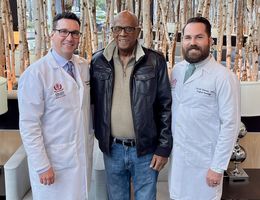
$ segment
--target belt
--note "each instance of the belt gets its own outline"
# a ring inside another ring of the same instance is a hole
[[[137,144],[136,143],[135,139],[121,139],[113,138],[114,143],[121,144],[125,146],[132,147],[133,147]]]

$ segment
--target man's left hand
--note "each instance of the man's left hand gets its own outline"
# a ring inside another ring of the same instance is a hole
[[[207,184],[211,187],[215,187],[220,184],[222,177],[223,176],[222,173],[218,173],[210,169],[209,168],[206,178]]]
[[[153,155],[152,161],[151,162],[150,167],[157,171],[159,171],[164,167],[168,160],[168,159],[169,158],[156,155]]]

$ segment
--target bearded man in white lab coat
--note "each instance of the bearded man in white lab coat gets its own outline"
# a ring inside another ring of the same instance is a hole
[[[207,19],[200,17],[196,17],[188,20],[183,30],[183,38],[182,51],[185,60],[177,64],[174,69],[171,76],[172,95],[173,99],[172,110],[173,117],[172,122],[172,130],[174,141],[170,164],[169,181],[169,190],[171,199],[178,200],[216,200],[220,199],[222,194],[223,172],[227,168],[237,136],[240,119],[239,99],[240,94],[238,81],[230,71],[220,64],[216,62],[210,53],[211,37],[211,26]]]
[[[91,175],[92,153],[93,137],[90,133],[90,102],[89,69],[86,60],[73,54],[74,51],[78,46],[80,35],[80,19],[73,13],[68,12],[57,15],[53,20],[53,30],[51,34],[52,46],[48,54],[31,65],[22,75],[19,81],[18,96],[20,116],[20,130],[23,143],[28,156],[28,160],[33,199],[36,200],[83,200],[87,199]]]

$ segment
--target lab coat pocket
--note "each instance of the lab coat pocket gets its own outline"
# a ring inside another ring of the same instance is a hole
[[[187,141],[186,144],[187,148],[185,152],[185,159],[188,165],[196,167],[204,168],[208,168],[210,164],[211,158],[211,143],[204,143],[204,144],[200,142]]]
[[[51,145],[47,148],[47,153],[50,160],[51,165],[54,169],[55,170],[61,170],[69,168],[72,168],[76,166],[76,155],[77,157],[76,150],[76,141],[68,143]]]
[[[50,109],[53,105],[53,107],[58,108],[70,108],[75,106],[75,104],[73,103],[75,100],[76,93],[72,91],[60,91],[62,92],[51,94],[49,97],[49,101],[48,101]]]
[[[216,94],[213,88],[211,87],[207,88],[205,87],[201,87],[197,86],[199,87],[194,88],[194,93],[193,91],[194,95],[193,100],[194,102],[192,103],[197,104],[206,104],[204,103],[211,105],[215,105],[217,103]]]
[[[209,94],[205,92],[206,93],[199,93],[195,94],[193,98],[192,109],[192,114],[194,119],[208,119],[216,114],[217,112],[218,107],[215,95],[214,93]]]

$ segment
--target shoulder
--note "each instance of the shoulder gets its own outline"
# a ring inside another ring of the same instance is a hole
[[[154,56],[161,59],[165,59],[165,58],[162,52],[152,49],[148,48],[142,46],[143,50],[145,54],[145,55],[150,56]]]
[[[232,75],[230,70],[228,69],[223,65],[219,63],[213,58],[210,60],[209,67],[211,69],[211,73],[216,75],[217,76],[221,77],[219,78],[224,77],[230,77]]]
[[[91,60],[90,67],[90,71],[92,71],[96,68],[98,67],[107,68],[109,64],[108,64],[109,62],[105,57],[103,53],[104,51],[104,49],[103,49],[101,50],[100,50],[94,53]]]
[[[183,60],[184,61],[179,62],[175,64],[172,71],[176,72],[175,71],[185,70],[185,67],[187,63]]]
[[[88,66],[88,61],[84,58],[78,55],[73,55],[73,60],[80,66],[85,66],[83,67]]]
[[[222,88],[222,87],[226,88],[223,90],[227,90],[227,87],[231,86],[232,87],[237,87],[237,84],[239,84],[239,82],[235,74],[230,70],[221,64],[215,61],[215,59],[214,59],[210,61],[212,62],[211,63],[209,67],[211,69],[210,73],[212,78],[215,79],[216,83],[216,86]],[[213,78],[214,77],[216,78]]]
[[[48,54],[43,57],[37,60],[30,65],[28,67],[25,71],[21,74],[20,79],[25,81],[30,80],[31,80],[38,81],[36,80],[43,81],[44,79],[48,79],[52,75],[53,71],[53,69],[57,67],[58,66],[54,64],[56,63],[53,58],[48,55],[50,54]]]
[[[21,76],[24,76],[28,74],[34,74],[41,73],[39,72],[47,68],[48,64],[47,59],[44,58],[46,57],[43,57],[34,62],[26,68],[26,69],[22,74]]]
[[[166,70],[167,68],[166,60],[164,56],[161,52],[151,49],[143,47],[144,55],[142,59],[143,60],[142,64],[153,66],[156,70],[160,71],[162,70]]]
[[[87,63],[87,60],[84,58],[78,55],[75,55],[76,60],[81,63]]]
[[[19,88],[20,89],[25,86],[27,87],[29,84],[27,83],[34,83],[30,85],[33,87],[36,86],[39,82],[39,81],[43,79],[44,74],[48,73],[48,65],[43,56],[43,58],[40,59],[36,61],[27,67],[25,71],[20,76],[18,84]]]
[[[99,50],[94,53],[93,53],[92,57],[92,61],[96,61],[94,60],[102,58],[104,57],[103,52],[104,52],[104,48],[100,50]]]

